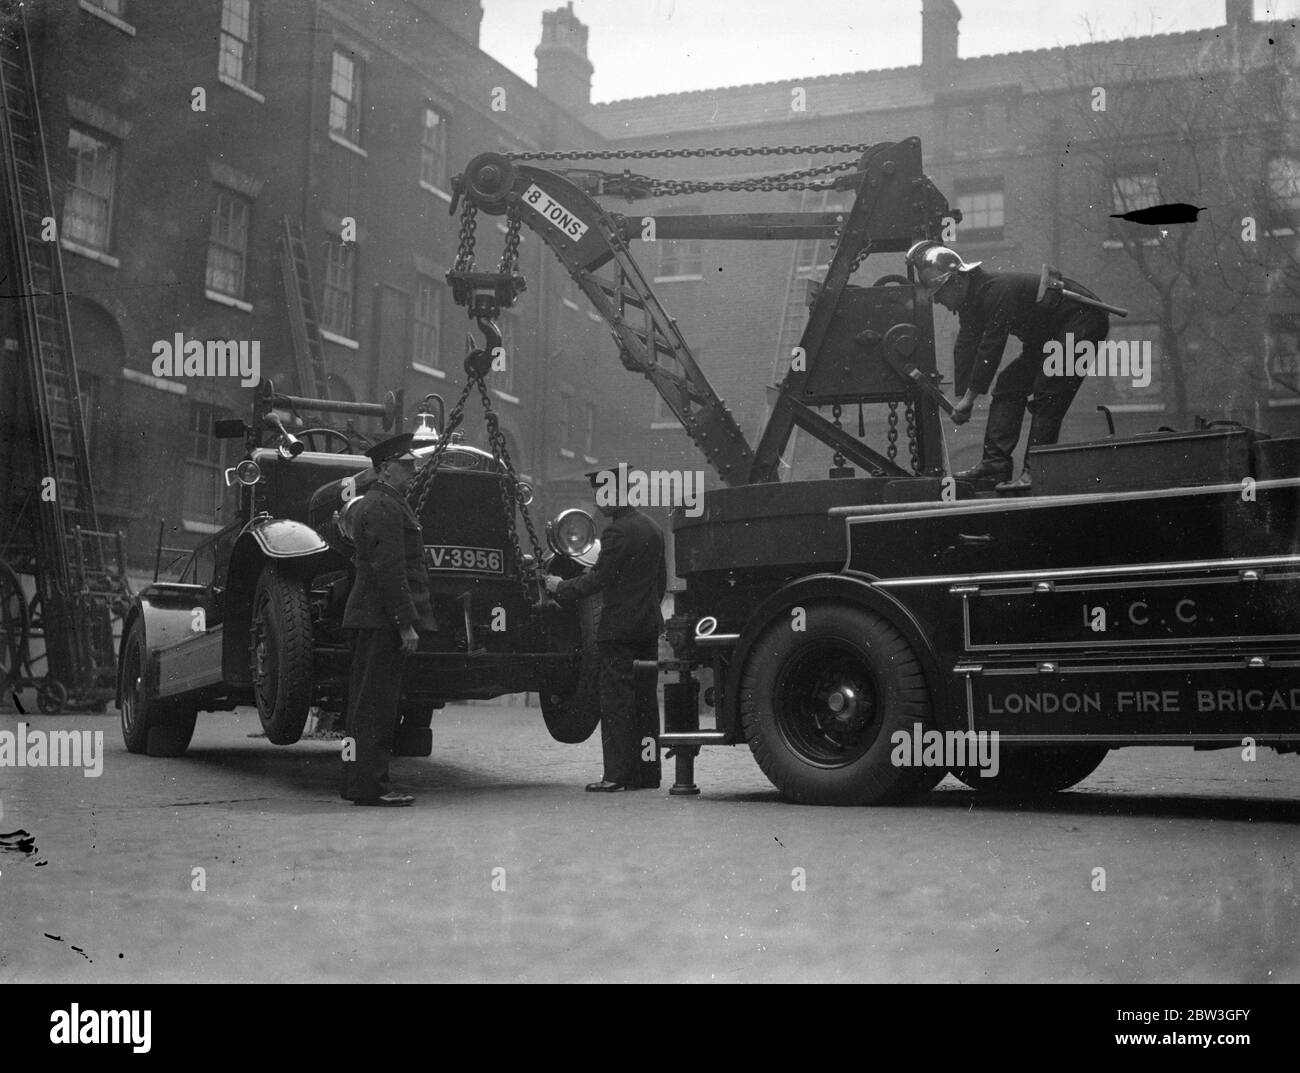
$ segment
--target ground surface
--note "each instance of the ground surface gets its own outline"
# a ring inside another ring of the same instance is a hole
[[[337,797],[337,742],[269,746],[252,711],[202,717],[188,756],[164,761],[126,754],[114,715],[26,716],[32,728],[104,730],[103,776],[86,779],[79,769],[0,769],[0,831],[27,830],[36,850],[0,852],[0,981],[65,980],[449,980],[1300,981],[1300,759],[1262,751],[1254,764],[1231,752],[1141,749],[1116,752],[1077,790],[1028,805],[995,805],[949,780],[916,806],[873,809],[804,808],[782,803],[744,748],[707,750],[697,766],[701,797],[672,799],[664,792],[584,795],[582,785],[600,774],[598,736],[578,747],[551,742],[535,709],[463,705],[435,720],[435,756],[394,762],[395,782],[419,795],[414,807],[398,810],[352,808]],[[5,712],[0,730],[12,730],[23,717]],[[1105,892],[1092,890],[1097,868],[1105,869]],[[193,890],[201,867],[207,890]]]

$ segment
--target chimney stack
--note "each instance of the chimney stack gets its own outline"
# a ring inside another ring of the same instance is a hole
[[[1253,0],[1226,0],[1226,25],[1231,26],[1244,26],[1253,23]]]
[[[938,89],[950,83],[958,56],[959,24],[961,13],[954,0],[922,0],[922,70],[923,80],[928,89]]]
[[[480,42],[480,27],[483,16],[483,10],[480,0],[415,0],[416,6],[426,12],[443,25],[455,33],[469,41],[477,48]]]
[[[569,111],[582,112],[590,106],[592,65],[587,58],[588,27],[577,19],[570,0],[565,8],[543,12],[543,30],[541,42],[535,51],[537,62],[537,88],[545,95]]]

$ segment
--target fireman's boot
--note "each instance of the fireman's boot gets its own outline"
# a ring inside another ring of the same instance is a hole
[[[1014,450],[1019,440],[1026,404],[1024,397],[994,395],[991,400],[986,426],[982,459],[975,467],[954,474],[955,478],[976,481],[1008,481],[1012,475]]]
[[[1028,452],[1032,447],[1057,444],[1065,414],[1072,400],[1073,393],[1043,397],[1040,405],[1031,406],[1031,422],[1024,463],[1020,475],[1013,481],[1006,481],[995,486],[995,490],[1000,493],[1008,492],[1013,493],[1032,491],[1032,475]]]

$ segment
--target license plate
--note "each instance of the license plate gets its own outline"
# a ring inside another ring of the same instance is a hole
[[[535,184],[531,184],[523,196],[523,201],[568,238],[574,241],[580,240],[588,230],[588,226],[574,214],[553,199]]]
[[[503,574],[503,551],[496,549],[449,545],[426,545],[426,557],[428,568],[433,571],[470,571]]]

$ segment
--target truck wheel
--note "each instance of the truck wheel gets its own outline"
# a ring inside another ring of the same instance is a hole
[[[311,611],[307,594],[301,582],[285,576],[268,563],[259,576],[254,596],[251,629],[251,665],[254,693],[261,722],[269,742],[279,745],[293,744],[301,738],[309,712],[311,697],[313,662]]]
[[[599,691],[600,659],[596,638],[599,622],[601,603],[599,594],[578,600],[576,610],[581,628],[582,657],[577,682],[569,694],[552,693],[544,688],[539,695],[541,709],[547,729],[553,738],[561,743],[576,744],[587,741],[600,721]]]
[[[124,741],[128,752],[156,757],[177,757],[183,755],[191,741],[197,718],[197,708],[192,704],[148,698],[144,678],[147,661],[147,650],[143,619],[137,619],[133,625],[123,648],[120,714]]]
[[[795,631],[788,617],[769,626],[752,647],[741,675],[739,704],[744,732],[759,766],[786,799],[800,803],[844,805],[896,803],[929,790],[944,776],[944,768],[895,766],[891,761],[893,733],[902,729],[911,737],[917,724],[926,725],[930,717],[929,692],[917,656],[897,629],[877,614],[849,605],[821,604],[805,608],[805,630]]]
[[[1009,745],[998,749],[999,768],[996,775],[984,778],[978,768],[953,769],[952,774],[969,787],[982,792],[1007,795],[1057,792],[1079,783],[1095,771],[1109,751],[1105,746]]]

